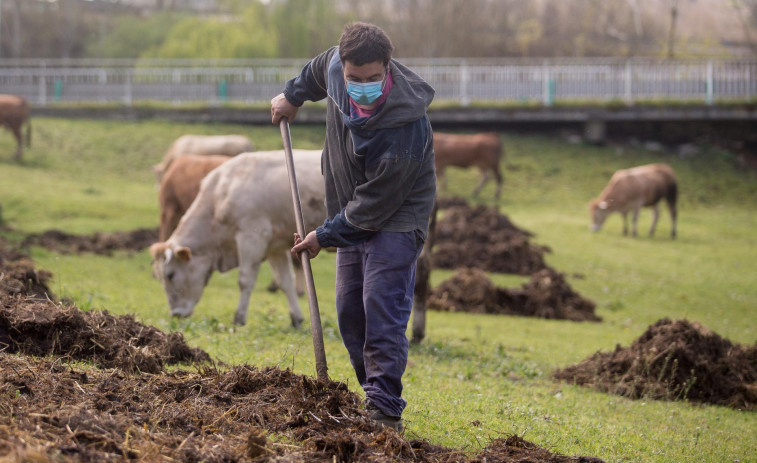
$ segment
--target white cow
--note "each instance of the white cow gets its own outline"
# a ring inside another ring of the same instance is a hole
[[[181,136],[174,141],[165,153],[161,162],[152,167],[156,180],[159,186],[164,174],[177,157],[190,154],[197,155],[219,155],[234,156],[244,152],[248,152],[253,150],[252,142],[247,137],[240,135],[220,135],[210,136],[189,134]]]
[[[186,317],[191,315],[213,271],[223,272],[239,267],[239,285],[241,293],[233,322],[242,325],[246,323],[249,301],[262,261],[268,260],[276,279],[288,300],[292,325],[298,327],[303,319],[297,298],[290,253],[296,226],[284,150],[276,151],[244,153],[222,164],[203,179],[198,195],[179,223],[178,227],[165,242],[154,243],[151,247],[154,274],[162,283],[168,299],[172,315]],[[321,225],[326,216],[324,184],[320,165],[321,151],[294,150],[294,159],[306,232]]]

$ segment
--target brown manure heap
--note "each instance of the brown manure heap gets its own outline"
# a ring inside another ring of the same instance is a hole
[[[33,298],[40,299],[52,298],[53,296],[47,283],[52,278],[52,274],[48,271],[35,269],[33,261],[25,255],[21,253],[9,248],[6,242],[0,237],[0,296],[5,295],[11,296],[22,295]]]
[[[265,462],[498,462],[601,463],[600,459],[554,454],[516,436],[493,440],[484,450],[469,452],[432,445],[424,440],[406,439],[392,430],[380,430],[368,419],[359,396],[349,391],[343,383],[323,382],[272,367],[260,369],[248,365],[236,366],[223,373],[213,368],[157,374],[128,374],[120,370],[103,370],[66,366],[55,359],[8,355],[0,351],[0,460],[45,462],[60,461],[114,461]]]
[[[131,315],[113,316],[107,312],[95,311],[84,312],[74,306],[55,302],[45,281],[52,277],[52,273],[35,270],[33,262],[23,254],[8,250],[6,244],[0,240],[0,351],[40,356],[55,355],[71,360],[85,360],[102,367],[118,367],[128,371],[138,371],[156,373],[164,370],[164,365],[183,362],[210,362],[210,356],[198,348],[190,348],[184,341],[181,333],[166,334],[156,328],[139,323]]]
[[[594,312],[596,303],[582,297],[571,289],[565,280],[564,275],[551,269],[544,269],[533,274],[530,281],[522,285],[519,290],[496,287],[482,270],[474,268],[464,268],[457,271],[452,277],[434,289],[428,301],[428,308],[437,310],[448,311],[528,316],[551,319],[563,319],[577,321],[602,321]]]
[[[45,247],[46,249],[65,254],[78,254],[88,252],[104,255],[110,255],[117,250],[123,250],[138,252],[148,247],[158,240],[158,229],[138,229],[128,232],[103,233],[99,232],[89,235],[74,235],[58,230],[49,230],[39,234],[30,234],[20,243],[25,248],[33,245]]]
[[[160,346],[169,345],[172,336],[135,322],[131,317],[113,317],[104,312],[82,312],[75,307],[32,299],[27,293],[0,294],[0,383],[0,461],[68,462],[155,461],[210,462],[497,462],[602,463],[598,458],[564,456],[550,452],[516,436],[496,439],[480,451],[467,451],[436,446],[422,439],[408,439],[392,430],[381,430],[368,418],[359,395],[349,391],[345,383],[325,382],[273,367],[234,366],[223,372],[209,362],[189,370],[165,371],[161,363],[176,353],[160,350]],[[196,359],[208,356],[198,349],[189,349]],[[70,360],[92,361],[94,365],[65,363]],[[144,360],[151,354],[157,354],[152,361]]]
[[[664,318],[649,327],[645,333],[625,349],[618,345],[613,352],[606,353],[598,352],[579,363],[554,372],[554,378],[634,399],[689,400],[695,402],[720,405],[752,411],[757,401],[757,344],[751,347],[735,344],[695,322]]]
[[[462,267],[476,267],[491,272],[528,275],[548,267],[544,261],[544,253],[552,252],[547,247],[532,244],[528,241],[534,234],[519,228],[511,222],[507,216],[500,214],[496,208],[488,208],[484,206],[470,207],[465,201],[440,198],[437,205],[446,211],[436,224],[432,260],[432,267],[452,269]]]

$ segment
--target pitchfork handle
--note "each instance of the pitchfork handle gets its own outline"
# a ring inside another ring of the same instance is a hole
[[[320,316],[313,276],[308,251],[301,251],[299,255],[306,280],[306,284],[315,357],[317,376],[319,380],[329,380]],[[294,208],[297,232],[303,241],[306,236],[299,192],[295,171],[289,126],[287,117],[282,117],[279,124],[283,142]]]

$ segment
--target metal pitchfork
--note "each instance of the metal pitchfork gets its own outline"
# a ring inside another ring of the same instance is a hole
[[[319,310],[309,255],[307,251],[301,251],[299,255],[306,280],[306,284],[310,316],[310,321],[315,356],[317,379],[325,381],[329,380],[327,372],[327,365]],[[287,117],[282,117],[279,124],[284,147],[296,222],[297,232],[303,240],[306,236],[298,187],[295,172],[289,124]]]

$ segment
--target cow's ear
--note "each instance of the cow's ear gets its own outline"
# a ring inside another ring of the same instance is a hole
[[[153,260],[161,253],[167,248],[167,244],[164,242],[156,242],[151,245],[149,249],[152,256]]]
[[[608,207],[608,203],[605,201],[601,201],[598,205],[599,208],[603,210],[606,210]]]
[[[176,257],[185,262],[188,262],[191,258],[191,249],[187,247],[184,246],[180,247],[176,250]]]

